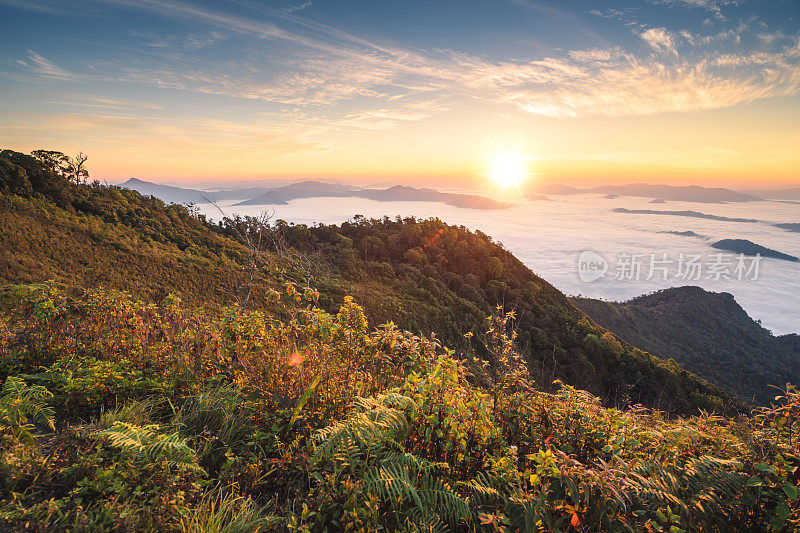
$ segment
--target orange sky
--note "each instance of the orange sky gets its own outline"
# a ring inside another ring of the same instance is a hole
[[[189,182],[286,178],[334,178],[364,183],[389,182],[440,184],[479,190],[487,188],[487,163],[493,154],[516,154],[527,162],[528,181],[586,184],[640,182],[750,187],[800,184],[800,34],[795,17],[764,7],[761,13],[735,3],[654,2],[636,12],[592,9],[593,3],[576,3],[572,11],[521,0],[495,10],[458,16],[479,21],[480,31],[435,35],[412,33],[423,5],[399,11],[408,18],[389,25],[384,14],[312,5],[251,8],[161,0],[144,3],[120,0],[100,3],[91,16],[78,10],[50,14],[46,3],[2,5],[0,75],[0,145],[23,151],[41,148],[88,153],[91,176],[113,182],[133,177],[153,181]],[[444,25],[455,14],[442,8],[446,2],[425,16]],[[85,29],[79,41],[65,30],[65,16]]]

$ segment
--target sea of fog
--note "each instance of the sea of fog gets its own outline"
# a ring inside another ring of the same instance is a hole
[[[227,215],[255,215],[267,208],[273,211],[275,218],[299,224],[340,223],[358,214],[368,217],[396,216],[437,217],[445,222],[483,231],[502,244],[535,272],[565,293],[619,301],[670,286],[697,285],[708,290],[730,292],[750,315],[776,334],[800,332],[800,263],[763,257],[756,269],[749,258],[740,265],[736,255],[711,248],[710,244],[724,238],[748,239],[763,246],[800,258],[800,234],[775,227],[768,223],[800,222],[800,204],[768,201],[724,204],[673,202],[655,204],[644,198],[620,197],[609,199],[597,194],[586,193],[522,202],[512,208],[500,210],[463,209],[435,202],[380,202],[357,198],[312,198],[293,200],[286,205],[233,207],[233,201],[222,205]],[[674,211],[690,210],[725,217],[756,219],[765,223],[732,222],[658,214],[615,213],[614,208]],[[582,280],[578,270],[579,255],[586,250],[594,252],[606,261],[608,270],[602,278],[589,282]],[[200,205],[201,211],[212,219],[219,219],[219,211],[208,205]],[[672,235],[667,231],[692,231],[706,238]],[[700,269],[700,277],[686,266],[690,258]],[[683,254],[682,278],[678,274],[680,255]]]

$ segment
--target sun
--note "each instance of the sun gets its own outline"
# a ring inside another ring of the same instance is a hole
[[[501,154],[493,154],[488,157],[489,177],[494,183],[503,187],[503,188],[516,187],[528,177],[527,158],[519,154],[507,153]]]

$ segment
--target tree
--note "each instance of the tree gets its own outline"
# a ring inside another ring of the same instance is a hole
[[[69,158],[64,153],[57,151],[39,149],[31,152],[31,155],[38,161],[50,172],[64,176],[69,163]]]
[[[82,152],[79,152],[75,158],[67,158],[66,177],[77,184],[80,184],[82,180],[84,184],[87,182],[89,175],[88,171],[84,166],[89,157]]]
[[[88,156],[82,152],[78,153],[75,158],[71,158],[63,153],[58,151],[46,150],[35,150],[30,154],[44,166],[47,171],[57,174],[77,184],[86,183],[89,176],[89,174],[85,167]]]
[[[244,265],[240,265],[242,270],[239,276],[234,276],[232,283],[232,291],[240,307],[244,309],[248,306],[254,285],[257,280],[258,274],[267,257],[266,246],[266,235],[269,231],[269,222],[275,213],[268,211],[263,211],[256,217],[245,216],[244,218],[237,216],[232,219],[227,216],[222,208],[215,202],[207,198],[203,198],[218,210],[223,218],[222,222],[225,228],[232,231],[238,241],[245,245],[248,251],[247,257]]]
[[[23,196],[30,196],[32,193],[32,186],[26,173],[23,168],[4,158],[0,155],[0,191],[9,192]]]

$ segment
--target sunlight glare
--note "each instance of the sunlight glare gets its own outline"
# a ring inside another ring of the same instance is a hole
[[[494,154],[489,157],[489,178],[495,183],[505,188],[518,186],[528,177],[527,158],[518,154],[508,153],[502,154]]]

